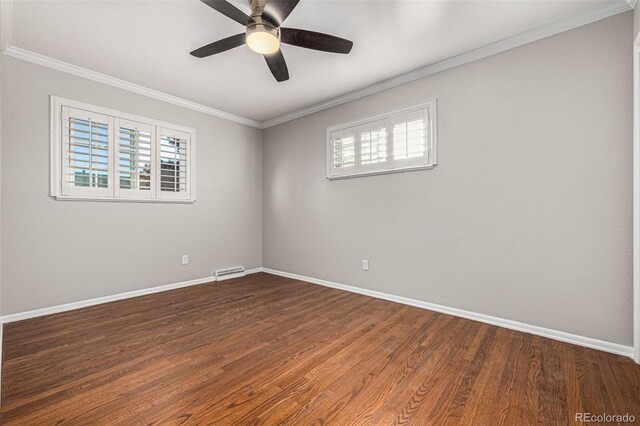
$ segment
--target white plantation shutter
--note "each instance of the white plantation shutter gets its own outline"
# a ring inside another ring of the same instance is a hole
[[[356,159],[356,138],[355,127],[332,133],[330,141],[330,162],[331,174],[336,175],[345,174],[350,172],[355,169]]]
[[[393,143],[392,144],[393,158],[395,162],[407,165],[423,164],[428,156],[427,134],[428,120],[428,113],[424,110],[418,110],[405,113],[397,114],[391,117],[391,123]]]
[[[424,104],[354,123],[345,126],[327,129],[327,178],[366,175],[398,171],[430,168],[436,164],[435,125],[435,99]]]
[[[364,171],[373,169],[374,170],[380,167],[379,163],[383,163],[387,161],[388,143],[387,131],[388,125],[388,120],[380,120],[358,126],[359,144],[359,170]]]
[[[161,198],[176,199],[185,199],[189,198],[189,185],[191,178],[190,149],[189,136],[187,133],[176,131],[170,129],[158,128],[159,147],[158,152],[159,188]]]
[[[156,201],[190,203],[195,201],[195,130],[188,128],[89,105],[51,96],[51,195],[59,199],[115,201]]]
[[[112,120],[108,116],[74,108],[64,107],[62,111],[62,160],[61,187],[64,195],[75,195],[96,194],[104,196],[108,196],[112,182],[110,178],[111,154]]]
[[[116,161],[117,187],[116,195],[123,197],[155,198],[156,184],[154,177],[156,167],[154,163],[156,152],[154,148],[155,128],[150,125],[127,120],[119,119],[117,123],[118,132]]]

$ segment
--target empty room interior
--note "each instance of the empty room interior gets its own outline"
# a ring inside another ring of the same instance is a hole
[[[46,0],[0,0],[0,424],[13,425],[325,425],[491,425],[640,424],[640,9],[635,0]]]

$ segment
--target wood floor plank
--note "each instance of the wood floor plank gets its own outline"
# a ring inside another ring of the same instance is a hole
[[[433,312],[262,273],[224,282],[199,285],[4,325],[1,423],[10,425],[87,424],[131,425],[136,424],[306,425],[317,424],[353,425],[500,424],[573,424],[576,413],[609,414],[633,414],[640,423],[640,367],[627,358]]]

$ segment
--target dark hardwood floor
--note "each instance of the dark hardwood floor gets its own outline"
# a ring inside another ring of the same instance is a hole
[[[574,413],[611,414],[632,414],[640,424],[640,367],[626,358],[420,309],[261,273],[220,283],[195,286],[5,325],[2,373],[2,424],[119,424],[123,425],[162,424],[321,424],[352,425],[431,424],[510,425],[574,423]]]

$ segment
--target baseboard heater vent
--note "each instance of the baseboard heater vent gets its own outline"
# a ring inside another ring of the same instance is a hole
[[[216,281],[220,281],[233,278],[245,276],[246,274],[244,266],[235,267],[224,269],[216,270],[215,275]]]

